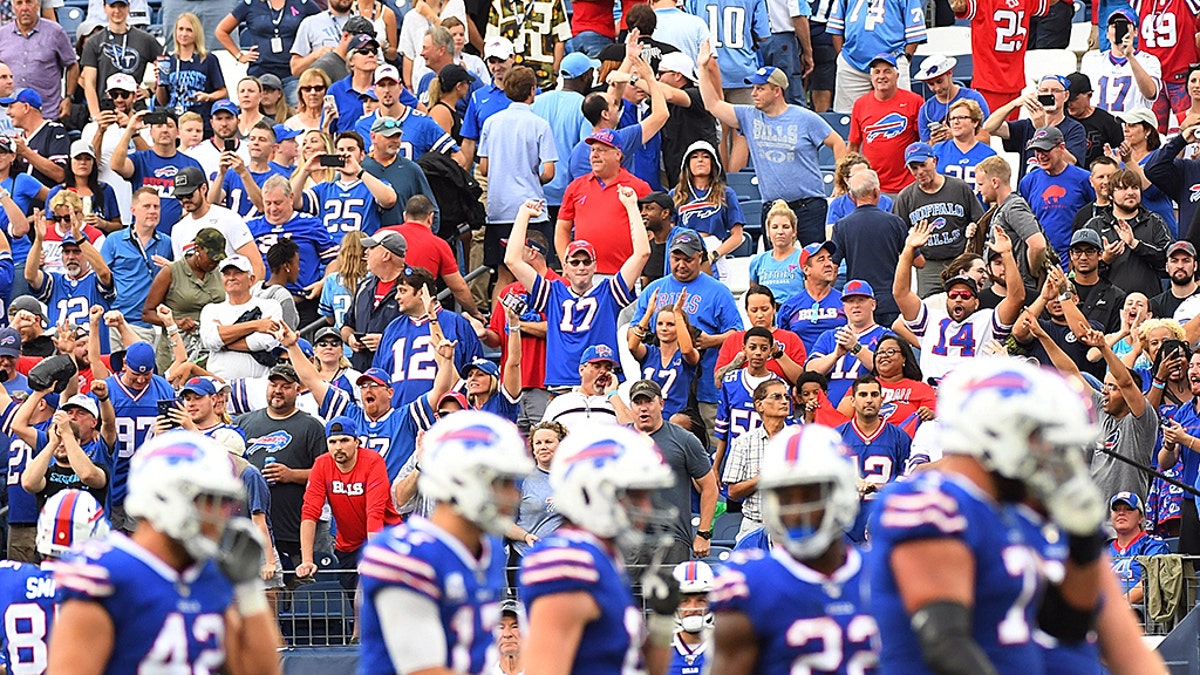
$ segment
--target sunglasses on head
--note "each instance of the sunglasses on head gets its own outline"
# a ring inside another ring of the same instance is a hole
[[[401,124],[398,120],[392,119],[384,119],[386,120],[377,121],[376,124],[378,126],[382,129],[391,129],[400,128]]]

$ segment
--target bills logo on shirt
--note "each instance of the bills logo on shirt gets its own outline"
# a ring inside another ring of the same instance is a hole
[[[879,120],[869,125],[865,129],[867,142],[895,138],[900,135],[907,129],[908,121],[906,117],[893,111]]]
[[[1067,191],[1063,186],[1057,185],[1051,185],[1044,190],[1041,196],[1042,200],[1047,204],[1056,204],[1063,198],[1067,196]]]
[[[1190,197],[1189,196],[1190,202],[1195,203],[1200,201],[1200,183],[1192,185],[1189,189]]]

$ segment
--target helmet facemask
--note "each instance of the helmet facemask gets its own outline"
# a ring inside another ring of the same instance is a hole
[[[676,616],[681,629],[686,632],[695,634],[713,626],[714,615],[710,611],[706,593],[696,593],[694,594],[684,594],[680,607],[676,610]],[[700,598],[700,607],[686,606],[692,598]]]
[[[834,498],[835,484],[832,480],[781,486],[763,491],[763,511],[764,523],[773,540],[783,546],[797,560],[810,560],[823,554],[837,537],[842,534]]]
[[[208,492],[199,492],[193,499],[194,518],[189,518],[178,535],[172,532],[166,533],[179,541],[190,556],[197,561],[203,561],[215,557],[219,551],[226,524],[233,517],[239,506],[238,496]]]
[[[514,524],[521,500],[517,477],[499,472],[489,467],[481,466],[476,468],[474,482],[479,485],[485,485],[489,488],[475,493],[465,489],[458,490],[458,496],[452,502],[456,510],[461,516],[474,523],[484,531],[497,536],[505,536]]]
[[[630,553],[648,547],[667,547],[673,539],[669,527],[677,520],[678,510],[670,506],[659,507],[654,505],[650,489],[623,488],[613,490],[613,499],[618,508],[617,516],[619,528],[616,537],[617,546],[625,552]]]

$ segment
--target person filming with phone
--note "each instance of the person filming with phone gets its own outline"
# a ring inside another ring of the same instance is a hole
[[[1019,177],[1023,177],[1028,169],[1035,165],[1033,149],[1027,147],[1038,129],[1046,127],[1056,127],[1060,131],[1065,144],[1068,162],[1078,164],[1087,154],[1087,132],[1080,123],[1065,114],[1069,83],[1067,78],[1056,75],[1046,75],[1040,80],[1037,91],[1021,95],[997,109],[984,121],[983,132],[1003,138],[1006,151],[1021,153],[1021,161],[1018,167]],[[1029,112],[1029,118],[1009,121],[1014,112],[1024,106]]]

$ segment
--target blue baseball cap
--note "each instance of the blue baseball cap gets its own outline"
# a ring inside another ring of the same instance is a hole
[[[1139,21],[1137,16],[1132,9],[1124,8],[1114,10],[1109,16],[1106,22],[1106,25],[1110,25],[1114,23],[1114,21],[1124,20],[1134,25],[1138,25]]]
[[[296,138],[302,134],[302,131],[290,128],[282,124],[276,124],[273,128],[274,133],[277,143]]]
[[[392,387],[391,377],[387,372],[380,368],[370,368],[359,376],[354,384],[361,385],[367,382],[375,382],[387,387]]]
[[[297,343],[303,353],[306,357],[311,359],[314,355],[314,349],[312,343],[303,338],[298,338]],[[287,352],[287,348],[281,345],[276,347],[273,351],[274,354],[279,355]]]
[[[367,88],[364,92],[359,95],[359,99],[367,99],[378,102],[378,96],[373,86]]]
[[[842,291],[842,298],[853,297],[866,297],[874,299],[875,297],[872,287],[867,282],[860,280],[852,280],[847,282]]]
[[[123,363],[125,369],[133,373],[138,374],[155,373],[155,352],[153,346],[146,342],[135,342],[125,350]]]
[[[880,62],[885,62],[889,64],[894,68],[898,68],[898,60],[894,54],[888,53],[881,53],[871,59],[868,64],[868,69],[872,68],[875,65]]]
[[[500,370],[498,365],[494,362],[484,358],[477,357],[465,366],[463,374],[465,376],[469,374],[472,370],[477,369],[494,378],[499,379],[500,375]]]
[[[601,66],[601,62],[591,58],[582,52],[574,52],[564,57],[560,64],[560,70],[566,78],[570,79],[579,77],[583,75],[589,70],[599,70]]]
[[[905,151],[905,164],[919,163],[923,163],[927,160],[935,157],[933,149],[929,144],[921,142],[916,142],[909,145]]]
[[[229,99],[221,99],[212,105],[211,111],[210,115],[214,115],[219,112],[226,112],[235,116],[240,115],[240,108]]]
[[[326,425],[326,432],[327,438],[332,438],[338,436],[348,436],[356,438],[360,435],[357,423],[349,417],[345,416],[337,416],[329,421]]]
[[[609,362],[615,366],[618,362],[614,350],[609,346],[605,344],[591,345],[585,349],[580,359],[580,365],[605,361]]]
[[[14,92],[11,96],[4,98],[0,98],[0,105],[7,106],[17,102],[25,103],[35,108],[41,109],[43,104],[41,96],[34,90],[30,88],[23,88]]]
[[[597,143],[605,144],[616,149],[621,149],[621,145],[613,129],[603,128],[593,132],[586,140],[585,142],[590,145]]]
[[[1062,85],[1064,89],[1069,89],[1070,85],[1070,82],[1067,77],[1054,74],[1046,74],[1039,81],[1039,83],[1044,82],[1048,80],[1057,82]]]
[[[1131,508],[1140,512],[1144,511],[1140,497],[1135,493],[1128,491],[1122,491],[1115,494],[1110,501],[1110,510],[1119,503],[1125,503]]]
[[[189,392],[197,395],[206,396],[216,395],[217,391],[213,383],[207,379],[199,377],[193,377],[186,382],[184,386],[180,389],[180,396],[185,393]]]
[[[783,71],[774,67],[766,66],[758,69],[751,76],[744,79],[744,83],[750,85],[762,85],[771,84],[786,90],[789,83],[787,76]]]

